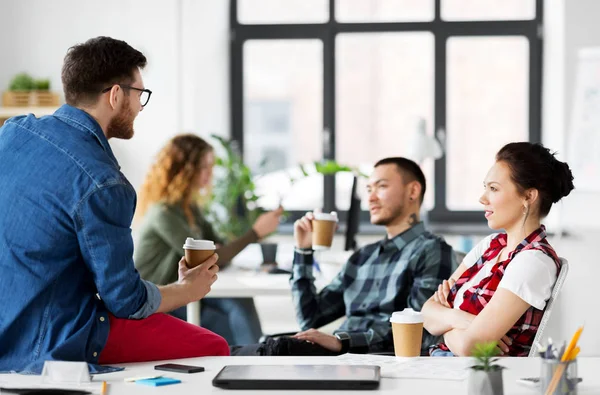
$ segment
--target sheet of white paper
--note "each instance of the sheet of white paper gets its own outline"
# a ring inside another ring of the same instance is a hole
[[[468,374],[467,368],[472,365],[472,361],[468,359],[444,357],[406,358],[365,354],[345,354],[337,357],[339,362],[355,365],[376,365],[381,367],[381,373],[382,377],[391,378],[409,378],[462,381],[466,379]]]
[[[26,388],[37,389],[50,388],[74,390],[82,390],[89,391],[93,393],[101,393],[102,383],[101,381],[92,381],[87,383],[75,384],[44,383],[41,376],[13,374],[7,374],[5,375],[0,375],[0,387],[8,389],[13,388]]]

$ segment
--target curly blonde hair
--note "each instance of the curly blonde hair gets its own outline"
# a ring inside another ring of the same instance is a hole
[[[137,221],[143,217],[151,205],[158,202],[162,202],[172,205],[181,205],[191,227],[195,227],[195,222],[191,209],[196,191],[192,189],[192,182],[201,169],[203,160],[207,154],[213,151],[213,147],[203,139],[193,134],[184,134],[173,137],[159,153],[154,164],[150,168],[140,191],[138,205],[135,216]]]

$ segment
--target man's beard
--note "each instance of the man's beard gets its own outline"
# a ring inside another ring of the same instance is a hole
[[[131,139],[134,134],[133,124],[135,117],[131,108],[129,103],[125,103],[125,109],[123,110],[111,120],[107,128],[107,134],[108,136],[120,139]]]
[[[384,217],[380,217],[375,220],[371,220],[372,224],[377,225],[386,226],[391,224],[399,218],[401,218],[404,214],[404,205],[400,204],[392,208],[390,214]]]

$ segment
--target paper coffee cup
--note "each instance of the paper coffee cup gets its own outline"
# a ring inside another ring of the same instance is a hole
[[[333,212],[328,213],[315,212],[313,221],[312,222],[313,229],[312,238],[312,248],[315,250],[322,250],[331,248],[332,243],[338,220],[337,212]]]
[[[421,313],[417,312],[410,308],[406,308],[398,312],[394,312],[390,318],[392,329],[395,355],[401,357],[416,357],[420,356],[423,330],[423,317]]]
[[[192,238],[187,238],[185,243],[183,247],[185,251],[185,257],[188,267],[192,268],[199,265],[215,253],[216,248],[214,242],[209,240],[196,240]]]

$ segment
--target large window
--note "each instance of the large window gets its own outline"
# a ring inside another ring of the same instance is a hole
[[[374,162],[386,156],[410,156],[413,140],[420,127],[438,138],[444,148],[444,157],[435,161],[428,159],[421,163],[429,183],[425,204],[432,222],[484,222],[478,203],[482,181],[496,151],[508,141],[540,141],[541,97],[541,48],[542,0],[231,0],[231,71],[232,137],[239,142],[246,161],[258,177],[257,186],[264,195],[264,204],[273,206],[283,199],[285,207],[294,213],[291,220],[310,209],[344,210],[348,208],[352,178],[347,174],[323,177],[317,174],[299,177],[298,165],[330,159],[369,171]]]

